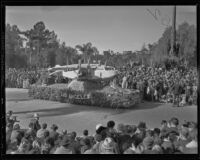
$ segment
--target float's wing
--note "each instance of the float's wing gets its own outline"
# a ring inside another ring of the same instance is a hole
[[[74,70],[76,71],[69,71],[65,72],[63,71],[62,75],[63,73],[63,77],[71,79],[77,78],[78,76],[77,72],[78,74],[78,70]]]

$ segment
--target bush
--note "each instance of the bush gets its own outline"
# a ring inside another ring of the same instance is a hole
[[[90,93],[85,93],[82,91],[77,91],[67,88],[67,84],[55,84],[47,86],[35,85],[31,85],[28,91],[29,95],[35,99],[41,99],[45,100],[58,101],[64,103],[68,103],[84,105],[88,105],[104,107],[110,107],[114,108],[119,107],[128,108],[140,102],[139,93],[134,91],[129,91],[121,89],[114,89],[110,87],[105,87],[104,89],[100,90],[91,91]]]

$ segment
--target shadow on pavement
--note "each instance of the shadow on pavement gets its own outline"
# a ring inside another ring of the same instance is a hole
[[[23,114],[36,113],[34,112],[39,113],[40,117],[46,117],[55,116],[68,115],[81,112],[104,112],[113,115],[121,114],[132,111],[137,110],[141,110],[152,109],[160,106],[161,105],[160,103],[144,102],[129,109],[113,108],[105,108],[94,106],[84,106],[80,105],[66,104],[66,106],[62,107],[46,109],[39,109],[35,110],[27,111],[14,112],[14,114]],[[44,112],[40,114],[39,112]]]
[[[29,101],[34,99],[28,98],[21,99],[17,98],[19,99],[7,99],[5,100],[9,102],[10,101],[16,101],[14,102],[23,101]]]

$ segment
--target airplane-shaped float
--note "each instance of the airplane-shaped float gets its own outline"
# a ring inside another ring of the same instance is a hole
[[[81,60],[80,59],[78,64],[65,65],[65,66],[56,65],[55,67],[49,68],[48,69],[49,74],[50,76],[52,75],[61,74],[64,78],[73,79],[84,80],[103,81],[111,80],[112,79],[119,73],[114,67],[105,65],[101,65],[100,62],[97,64],[90,64],[90,62],[89,62],[86,64],[81,64]]]

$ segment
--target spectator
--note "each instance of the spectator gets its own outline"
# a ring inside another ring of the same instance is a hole
[[[146,137],[145,139],[144,137],[143,143],[144,149],[143,154],[157,154],[159,153],[155,150],[152,150],[154,142],[154,139],[151,137]]]
[[[173,136],[175,136],[171,133],[166,134],[163,138],[164,138],[163,141],[162,145],[161,146],[163,150],[163,153],[166,154],[172,154],[174,151]]]
[[[189,132],[187,128],[183,128],[182,130],[181,128],[180,134],[177,140],[177,141],[174,142],[175,149],[179,151],[181,151],[186,145],[186,144],[190,143],[189,142],[188,138]]]
[[[35,139],[32,144],[33,148],[29,151],[29,154],[41,154],[41,143],[39,139]]]
[[[37,132],[41,127],[39,123],[39,115],[36,113],[34,113],[33,120],[32,118],[30,123],[34,124],[33,125],[33,129]]]
[[[43,138],[44,137],[44,133],[47,131],[46,127],[47,129],[47,125],[48,124],[44,123],[42,124],[42,128],[37,131],[37,137],[39,138]]]
[[[118,154],[118,149],[117,151],[116,145],[112,138],[108,137],[110,138],[107,138],[103,141],[100,142],[99,147],[99,153],[102,154]]]
[[[19,124],[15,124],[12,131],[10,139],[11,143],[15,141],[16,139],[17,141],[17,145],[19,145],[23,136],[21,132],[20,131],[20,125]]]
[[[71,139],[71,141],[70,145],[73,150],[73,154],[80,154],[81,150],[80,148],[81,148],[80,142],[76,140],[76,134],[77,136],[76,132],[73,132],[69,135]]]
[[[58,147],[54,153],[55,154],[72,154],[73,152],[72,148],[70,146],[70,137],[66,136],[65,135],[61,143],[61,146],[59,148]]]
[[[159,147],[162,143],[162,141],[160,137],[160,132],[161,132],[159,128],[154,128],[154,132],[153,130],[154,136],[153,134],[154,138],[154,145],[159,145]]]
[[[51,129],[49,137],[50,137],[55,141],[58,139],[59,133],[57,132],[58,126],[54,124],[51,126]]]
[[[81,154],[82,154],[86,151],[92,148],[90,147],[92,146],[90,140],[87,138],[86,138],[82,141],[84,141],[84,144],[81,148]]]

